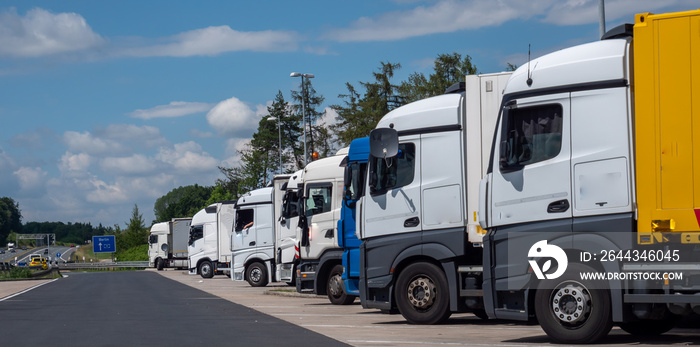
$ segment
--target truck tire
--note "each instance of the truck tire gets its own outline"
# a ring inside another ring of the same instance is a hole
[[[582,264],[569,264],[567,272],[558,278],[540,281],[535,296],[535,313],[540,325],[550,338],[557,343],[572,344],[581,344],[594,343],[608,334],[612,327],[611,308],[611,302],[607,282],[599,281],[595,283],[589,280],[580,279],[579,273],[586,272],[592,273],[597,270]],[[595,286],[603,288],[592,289]]]
[[[446,320],[451,314],[449,307],[449,291],[446,277],[442,270],[437,266],[430,263],[420,262],[412,264],[407,267],[399,274],[396,286],[396,302],[399,311],[406,320],[412,324],[437,324]]]
[[[670,317],[666,319],[656,320],[650,319],[619,323],[619,327],[627,333],[638,336],[654,336],[663,334],[675,327],[677,320],[675,317]]]
[[[157,258],[156,261],[156,266],[155,266],[158,271],[162,271],[164,267],[164,262],[162,258]]]
[[[212,278],[214,275],[214,270],[212,264],[208,261],[204,261],[200,264],[199,268],[199,272],[202,278]]]
[[[248,283],[253,287],[265,287],[268,283],[268,276],[266,267],[262,263],[256,262],[249,265],[246,270],[246,278]]]
[[[326,291],[330,302],[335,305],[348,305],[354,302],[356,296],[347,294],[345,290],[344,282],[342,278],[342,274],[344,270],[343,265],[337,264],[339,265],[335,265],[331,271],[327,281]]]

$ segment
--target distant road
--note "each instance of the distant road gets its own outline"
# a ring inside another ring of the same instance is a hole
[[[0,302],[0,329],[7,340],[6,332],[17,332],[15,339],[25,346],[44,345],[57,345],[78,346],[306,346],[340,346],[346,344],[306,329],[171,280],[149,271],[67,273],[65,277],[7,300]]]

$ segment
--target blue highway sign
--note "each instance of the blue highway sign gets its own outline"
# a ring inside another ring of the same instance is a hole
[[[115,242],[115,235],[109,235],[105,236],[92,236],[93,252],[96,253],[107,253],[116,251]]]

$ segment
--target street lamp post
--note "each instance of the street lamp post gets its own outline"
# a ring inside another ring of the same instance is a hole
[[[302,109],[303,125],[304,133],[303,137],[304,147],[304,167],[307,163],[307,152],[306,129],[306,122],[305,101],[306,95],[305,90],[304,77],[308,78],[307,79],[316,77],[312,74],[304,73],[292,72],[289,77],[301,77],[302,89]]]

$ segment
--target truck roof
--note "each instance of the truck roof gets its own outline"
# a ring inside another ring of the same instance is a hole
[[[304,170],[302,169],[303,170],[299,170],[292,174],[288,182],[287,187],[288,190],[293,190],[298,189],[301,183],[303,182],[303,178]]]
[[[344,154],[323,158],[309,163],[304,170],[304,181],[328,178],[343,177],[344,169],[340,165],[341,161],[345,158],[345,154]]]
[[[560,50],[540,57],[522,65],[513,73],[505,89],[505,94],[528,92],[550,88],[570,88],[564,91],[570,91],[571,86],[608,81],[625,81],[629,80],[626,55],[628,55],[630,38],[621,38],[594,42]],[[531,86],[527,82],[528,78],[532,79]]]
[[[206,208],[199,211],[193,216],[191,225],[201,225],[206,223],[215,222],[216,222],[216,217],[217,219],[216,213],[212,213],[208,212]]]
[[[265,203],[271,203],[272,199],[273,187],[266,187],[247,192],[239,198],[237,205],[245,205]]]
[[[460,110],[462,105],[462,99],[465,93],[458,93],[454,94],[445,94],[416,101],[393,110],[385,115],[377,124],[376,128],[389,128],[391,123],[396,131],[400,131],[428,128],[461,124]]]
[[[159,222],[161,223],[156,223],[151,226],[150,233],[153,234],[168,234],[169,232],[169,222]]]
[[[369,137],[364,137],[362,138],[358,138],[353,140],[349,146],[348,157],[349,162],[367,162],[369,155]]]

